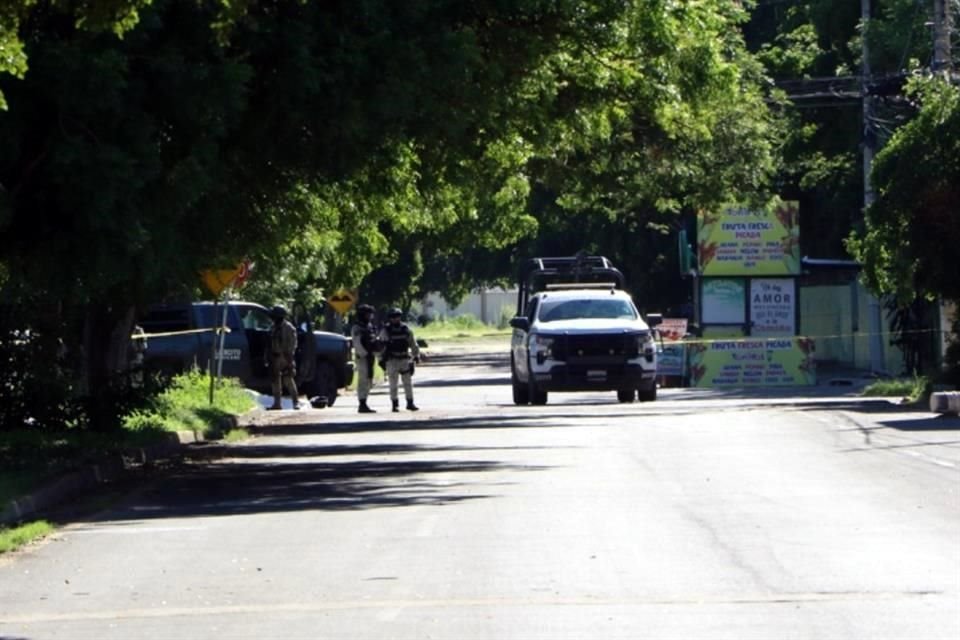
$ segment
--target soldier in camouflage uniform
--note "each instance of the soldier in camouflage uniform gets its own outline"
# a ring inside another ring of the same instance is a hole
[[[270,362],[272,378],[272,387],[274,402],[269,410],[278,410],[282,408],[282,385],[286,387],[293,401],[293,409],[299,409],[299,396],[295,381],[296,370],[295,355],[297,344],[297,335],[295,327],[286,319],[286,309],[281,306],[274,306],[271,312],[274,324],[271,334]]]
[[[367,402],[373,379],[374,366],[377,354],[382,350],[382,345],[379,340],[373,322],[374,310],[372,306],[364,304],[358,307],[356,319],[351,331],[351,336],[357,363],[357,393],[359,404],[358,413],[374,413],[375,411],[368,406]]]
[[[403,382],[407,411],[417,411],[418,407],[414,404],[413,395],[412,377],[415,367],[415,363],[419,363],[420,355],[419,347],[414,337],[413,332],[402,320],[402,310],[395,308],[389,311],[387,325],[381,330],[380,339],[385,346],[384,355],[386,373],[388,380],[393,413],[399,411],[398,377]]]

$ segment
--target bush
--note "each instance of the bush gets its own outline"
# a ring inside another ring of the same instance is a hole
[[[195,369],[189,372],[174,377],[169,387],[153,399],[147,408],[133,411],[122,418],[125,429],[136,430],[162,429],[168,431],[189,430],[209,436],[217,435],[224,420],[230,416],[242,414],[255,406],[255,401],[236,379],[222,379],[215,388],[213,405],[209,403],[210,375]]]
[[[914,378],[886,380],[877,381],[865,388],[863,394],[867,396],[902,397],[907,399],[911,402],[917,402],[928,396],[931,390],[931,380],[925,376],[915,376]]]

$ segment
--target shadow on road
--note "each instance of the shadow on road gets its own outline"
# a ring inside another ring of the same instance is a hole
[[[505,452],[521,449],[541,450],[547,447],[473,446],[433,446],[403,443],[337,444],[296,443],[298,442],[233,445],[215,444],[195,446],[185,461],[169,470],[154,484],[113,509],[81,519],[88,522],[140,521],[173,518],[239,515],[314,510],[329,511],[352,511],[425,505],[440,506],[498,497],[497,486],[505,482],[500,475],[494,480],[492,474],[504,472],[536,472],[546,470],[548,466],[519,464],[505,460]],[[397,431],[397,423],[359,424],[304,424],[272,426],[259,430],[272,435],[352,433],[366,430]],[[469,428],[469,420],[448,420],[447,428]]]
[[[482,378],[478,377],[465,379],[451,378],[442,379],[438,378],[424,380],[416,382],[416,386],[422,388],[457,387],[492,386],[498,386],[505,387],[511,384],[511,380],[509,376],[493,377]]]
[[[927,413],[924,409],[909,405],[903,405],[881,400],[863,400],[858,402],[814,402],[804,403],[798,406],[805,410],[816,410],[845,411],[862,414],[869,416],[875,421],[876,427],[868,430],[890,428],[905,431],[937,431],[960,430],[960,416]],[[896,419],[896,415],[910,414],[900,419]],[[918,417],[917,413],[926,415]],[[888,419],[883,418],[890,415]]]
[[[960,417],[945,415],[937,415],[926,418],[895,420],[885,420],[878,422],[882,426],[904,431],[937,431],[960,430]]]
[[[256,434],[289,436],[309,435],[346,434],[381,432],[385,434],[410,431],[471,430],[504,430],[524,428],[584,428],[576,422],[588,420],[590,416],[581,412],[553,412],[540,414],[534,409],[527,416],[519,413],[505,415],[501,410],[495,415],[484,415],[430,418],[400,421],[387,419],[379,419],[360,421],[347,421],[280,423],[249,427],[249,431]],[[592,429],[603,428],[605,424],[614,424],[620,419],[636,419],[642,414],[621,412],[614,413],[606,412],[602,415],[603,423],[591,421],[587,427]],[[678,415],[675,410],[661,415]],[[645,413],[641,416],[650,416],[655,414]]]

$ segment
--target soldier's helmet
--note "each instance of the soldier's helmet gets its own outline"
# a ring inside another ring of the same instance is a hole
[[[401,309],[397,308],[391,308],[388,312],[387,316],[389,320],[390,319],[398,318],[402,318],[403,313]]]
[[[367,304],[362,304],[357,307],[357,314],[360,316],[366,316],[374,314],[374,309],[371,305]]]
[[[287,313],[286,308],[280,305],[275,305],[271,310],[270,314],[272,318],[277,319],[282,319],[286,317]]]

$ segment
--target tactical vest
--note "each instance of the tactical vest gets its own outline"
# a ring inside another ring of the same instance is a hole
[[[386,349],[387,355],[396,358],[401,358],[409,355],[409,340],[410,332],[408,327],[404,323],[397,326],[389,324],[385,328],[388,338]]]
[[[364,324],[359,324],[359,334],[361,344],[368,354],[372,355],[380,350],[380,346],[377,342],[376,338],[377,338],[375,330],[371,322]]]

